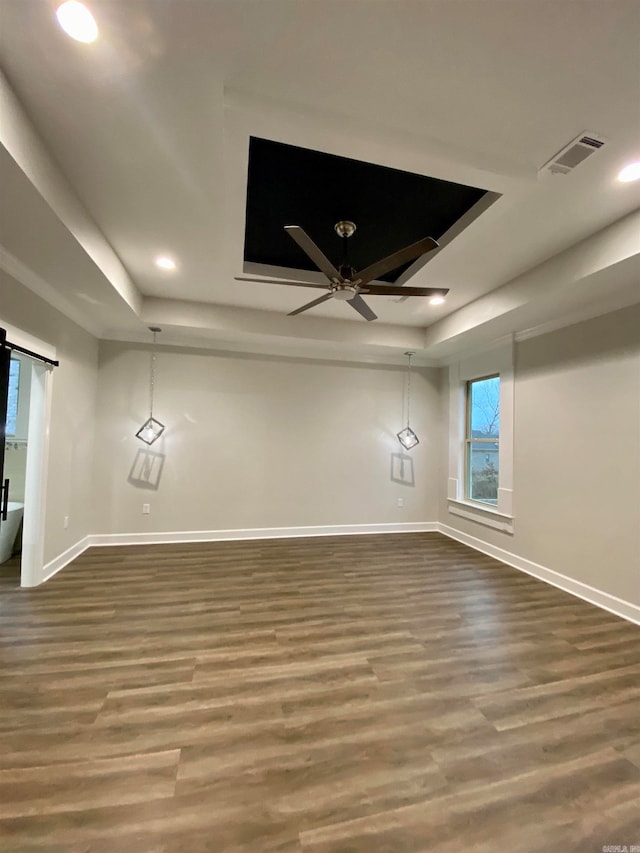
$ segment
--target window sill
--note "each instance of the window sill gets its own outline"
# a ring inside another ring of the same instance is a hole
[[[514,520],[513,516],[502,513],[490,506],[484,506],[470,502],[451,499],[448,499],[448,510],[451,514],[456,515],[489,527],[511,534],[513,534],[513,524]]]

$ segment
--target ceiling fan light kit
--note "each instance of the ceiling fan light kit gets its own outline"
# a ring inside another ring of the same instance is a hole
[[[347,240],[356,232],[356,224],[348,220],[342,220],[335,224],[334,229],[343,242],[343,263],[337,268],[299,225],[285,225],[284,229],[328,280],[328,285],[308,282],[238,276],[235,280],[303,287],[321,288],[328,290],[326,294],[289,313],[289,316],[295,316],[330,299],[347,302],[367,321],[376,320],[377,316],[362,298],[362,295],[423,296],[445,296],[449,289],[382,285],[372,283],[384,275],[438,247],[438,242],[428,236],[357,272],[348,262],[348,249]]]
[[[351,237],[356,230],[356,226],[353,222],[346,220],[340,220],[333,228],[340,237]]]
[[[356,286],[337,284],[332,292],[333,298],[342,301],[351,301],[358,293]]]

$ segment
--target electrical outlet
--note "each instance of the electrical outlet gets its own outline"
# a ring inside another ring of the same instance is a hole
[[[404,505],[404,503],[403,498],[399,497],[398,499],[397,497],[397,506],[399,507],[403,507]]]
[[[63,523],[64,529],[68,529],[70,517],[69,516],[65,516],[64,518],[64,522]]]
[[[150,504],[146,503],[142,505],[142,513],[145,514],[150,514]]]

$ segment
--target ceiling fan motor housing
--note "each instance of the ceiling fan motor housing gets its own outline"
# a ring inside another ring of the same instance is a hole
[[[356,230],[356,225],[351,221],[346,220],[342,220],[334,225],[336,233],[341,237],[351,237]]]
[[[344,265],[340,265],[339,270],[340,274],[344,280],[349,282],[353,282],[356,276],[355,268],[347,264],[342,264]]]

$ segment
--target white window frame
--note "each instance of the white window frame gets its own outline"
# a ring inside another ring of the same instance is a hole
[[[499,373],[494,375],[475,378],[465,381],[465,436],[464,459],[463,496],[467,500],[475,504],[477,503],[481,506],[490,507],[497,506],[489,502],[472,498],[469,494],[472,475],[470,468],[470,446],[474,444],[480,445],[484,444],[494,444],[498,445],[498,460],[500,457],[500,441],[499,437],[486,438],[472,438],[471,385],[476,382],[481,382],[487,379],[500,379]],[[500,467],[498,463],[498,477]]]
[[[449,370],[449,450],[447,496],[448,509],[450,513],[508,533],[513,533],[513,438],[514,416],[514,342],[512,341],[450,365]],[[470,500],[465,496],[467,424],[467,388],[470,381],[485,378],[489,376],[500,376],[500,426],[498,491],[497,506]]]

